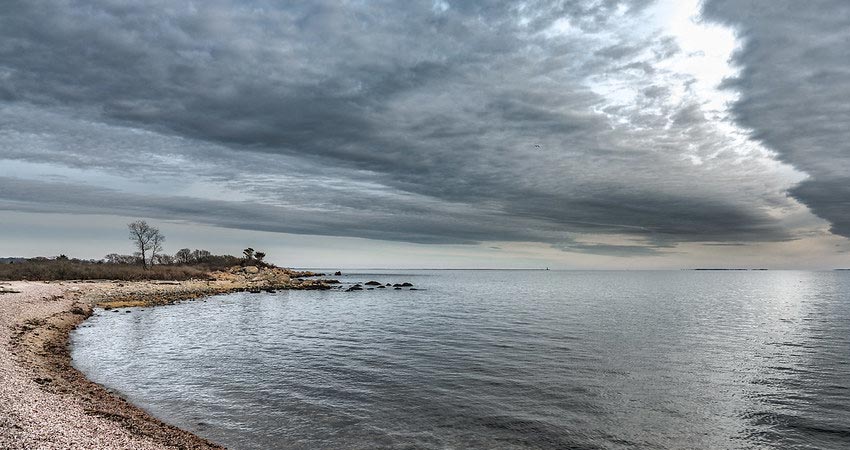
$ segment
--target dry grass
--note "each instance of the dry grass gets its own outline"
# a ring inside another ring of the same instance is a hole
[[[68,260],[29,260],[25,262],[10,264],[0,264],[0,280],[20,280],[41,281],[64,280],[96,280],[100,279],[129,281],[152,280],[186,280],[196,278],[206,278],[209,268],[202,266],[159,265],[146,269],[138,265],[95,263],[86,261]]]

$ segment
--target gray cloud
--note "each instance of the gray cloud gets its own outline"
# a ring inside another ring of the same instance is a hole
[[[646,81],[660,72],[655,66],[680,51],[669,37],[650,32],[637,41],[629,42],[615,23],[643,13],[651,1],[525,2],[448,2],[447,10],[432,2],[384,2],[341,5],[335,2],[206,1],[202,7],[159,0],[141,2],[12,0],[0,14],[0,159],[106,172],[148,187],[81,184],[76,180],[41,182],[6,173],[0,180],[0,208],[34,211],[107,212],[193,221],[225,227],[434,243],[467,243],[504,240],[546,242],[564,250],[604,254],[653,254],[681,242],[784,241],[800,236],[777,212],[798,208],[784,193],[792,184],[784,173],[758,154],[736,152],[735,142],[714,130],[695,102],[672,103],[671,88]],[[634,108],[608,104],[590,81],[613,74],[632,77],[642,95]],[[233,199],[212,199],[175,188],[191,182],[222,185],[233,193]],[[635,245],[578,243],[569,236],[576,233],[623,235],[640,238]],[[793,192],[807,203],[819,195],[805,184]],[[576,32],[551,35],[550,31],[565,19]],[[812,202],[816,210],[839,226],[825,211],[825,202]],[[155,187],[153,182],[174,186],[172,195]]]
[[[778,152],[781,159],[808,173],[811,177],[792,190],[792,194],[811,208],[813,212],[832,222],[832,232],[850,238],[850,115],[850,22],[850,3],[840,0],[816,0],[804,4],[789,0],[738,1],[712,0],[705,4],[706,17],[736,27],[745,45],[736,56],[736,62],[743,67],[740,77],[728,81],[727,87],[741,91],[742,96],[735,106],[736,116],[742,125],[753,130],[753,136]]]

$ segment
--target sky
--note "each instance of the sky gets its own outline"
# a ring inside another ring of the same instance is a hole
[[[143,218],[164,231],[168,253],[186,247],[237,254],[246,246],[264,250],[275,263],[302,267],[648,269],[735,267],[822,269],[850,266],[850,2],[843,0],[666,0],[484,1],[58,0],[5,0],[0,11],[0,256],[70,255],[87,258],[132,251],[125,224]]]

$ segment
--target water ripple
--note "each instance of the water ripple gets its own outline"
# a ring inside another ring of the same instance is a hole
[[[165,420],[237,449],[294,448],[552,449],[705,448],[850,448],[850,272],[509,272],[487,271],[375,272],[345,275],[346,281],[412,281],[424,291],[290,292],[227,295],[205,303],[188,303],[121,314],[97,314],[72,336],[74,364],[96,381],[118,391]]]

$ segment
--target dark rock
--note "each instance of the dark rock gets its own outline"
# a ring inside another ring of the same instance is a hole
[[[334,273],[334,276],[340,276],[342,275],[341,271],[338,271]]]
[[[332,289],[332,287],[325,284],[319,283],[312,283],[314,284],[309,284],[301,287],[303,288],[300,289],[307,290],[327,290]]]
[[[394,290],[402,290],[402,288],[400,287],[394,287]]]
[[[412,287],[413,285],[412,283],[408,282],[404,282],[400,285],[403,287]]]
[[[366,282],[365,285],[370,286],[378,286],[382,284],[376,281],[368,281],[370,282]]]
[[[386,286],[380,285],[382,286],[377,286],[377,288],[382,289],[386,289]]]

